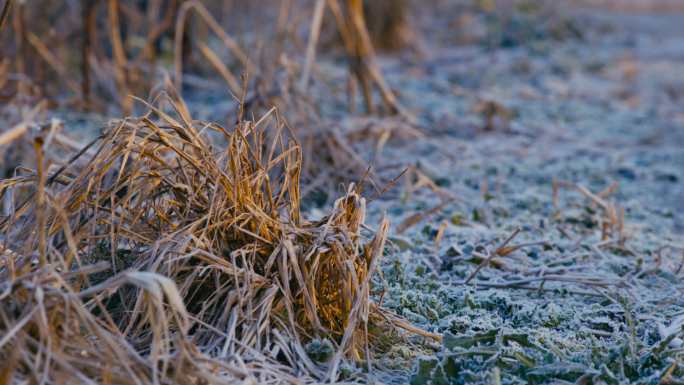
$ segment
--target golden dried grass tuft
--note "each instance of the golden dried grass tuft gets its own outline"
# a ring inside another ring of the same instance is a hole
[[[305,221],[300,212],[301,149],[274,108],[257,121],[240,120],[232,129],[193,120],[183,102],[165,95],[144,116],[119,120],[99,138],[60,166],[52,164],[43,140],[36,140],[37,170],[0,183],[0,193],[18,190],[29,196],[0,221],[0,361],[6,364],[0,374],[3,383],[37,382],[58,383],[115,383],[130,384],[336,381],[342,358],[370,360],[368,320],[382,327],[395,326],[415,331],[407,324],[370,301],[371,278],[383,251],[389,225],[384,219],[371,237],[364,233],[365,201],[353,185],[336,201],[330,214],[317,222]],[[308,357],[303,344],[314,338],[328,338],[337,350],[329,363],[315,363]]]

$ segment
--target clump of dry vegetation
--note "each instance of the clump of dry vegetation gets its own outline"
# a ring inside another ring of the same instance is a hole
[[[297,28],[308,8],[264,7],[269,11],[277,10],[277,22],[267,27],[268,40],[252,31],[237,39],[217,11],[226,4],[194,1],[104,2],[86,0],[33,7],[21,1],[5,0],[0,8],[0,49],[8,55],[0,63],[0,98],[9,103],[0,112],[10,127],[0,135],[2,159],[0,242],[0,383],[119,383],[123,384],[319,382],[360,379],[361,371],[342,370],[345,361],[371,368],[374,354],[404,330],[440,339],[415,328],[372,301],[370,284],[383,253],[390,222],[382,220],[375,229],[365,225],[365,204],[360,179],[374,183],[375,177],[350,143],[372,137],[379,150],[395,131],[417,135],[409,124],[388,127],[371,122],[360,129],[340,131],[338,126],[314,130],[323,124],[306,86],[317,76],[314,66],[317,36],[323,11],[334,13],[354,78],[361,82],[369,113],[375,111],[370,86],[376,86],[387,112],[404,112],[376,66],[361,1],[319,1],[314,12],[320,20],[310,27],[307,54],[301,63],[285,49],[299,43]],[[200,78],[207,73],[220,76],[226,84],[225,95],[239,102],[227,126],[194,119],[180,94],[208,86]],[[111,122],[95,140],[85,145],[63,133],[65,124],[48,113],[54,107],[126,116]],[[338,195],[341,180],[348,186],[324,218],[309,222],[301,212],[302,195],[324,188],[329,199]],[[295,133],[279,114],[284,109],[300,127]],[[56,20],[55,25],[31,25],[30,20]],[[150,95],[145,102],[130,95]]]
[[[364,231],[365,202],[353,184],[335,204],[328,216],[316,222],[306,221],[300,212],[301,148],[274,109],[255,122],[241,118],[233,128],[193,120],[183,102],[164,93],[146,115],[116,120],[106,132],[64,164],[52,160],[43,136],[35,138],[37,169],[0,182],[0,191],[26,197],[13,206],[10,215],[2,218],[2,253],[0,259],[0,356],[5,384],[26,381],[101,383],[232,383],[237,380],[254,383],[338,380],[340,363],[346,358],[371,362],[372,354],[368,323],[375,325],[374,331],[408,326],[375,305],[370,298],[370,280],[383,251],[389,224],[384,219],[375,231]],[[324,339],[334,344],[334,355],[325,362],[314,362],[306,355],[306,341]]]

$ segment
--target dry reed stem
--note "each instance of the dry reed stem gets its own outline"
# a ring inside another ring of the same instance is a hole
[[[301,92],[305,93],[308,85],[311,69],[315,61],[316,47],[319,37],[324,13],[326,0],[317,0],[314,8],[313,15],[306,52],[306,57],[304,66],[300,80],[299,85]]]
[[[148,58],[152,62],[155,58],[156,54],[155,45],[157,40],[167,31],[173,26],[174,20],[176,13],[178,0],[171,0],[167,8],[161,21],[158,22],[156,18],[159,6],[158,4],[154,4],[149,8],[150,12],[148,15],[148,23],[152,25],[148,32],[145,45],[138,56],[136,60]]]
[[[48,65],[50,65],[59,76],[76,95],[81,94],[81,88],[74,80],[70,78],[69,72],[65,66],[56,56],[51,53],[49,49],[40,39],[40,38],[33,33],[29,32],[26,37],[28,41]]]
[[[236,77],[227,69],[225,65],[212,49],[204,43],[200,41],[199,46],[200,51],[226,82],[234,96],[242,94],[242,90],[240,85]]]
[[[19,2],[14,8],[13,23],[13,27],[15,35],[15,42],[17,54],[15,61],[16,71],[21,74],[27,75],[28,59],[25,16],[25,4]],[[18,91],[20,95],[25,95],[29,94],[29,87],[25,79],[21,79],[18,84]]]
[[[174,60],[175,74],[175,89],[182,90],[182,56],[183,58],[182,40],[185,29],[186,21],[190,11],[192,10],[204,20],[212,31],[219,37],[224,44],[236,57],[241,62],[244,67],[246,72],[253,75],[257,72],[256,68],[247,55],[233,38],[228,35],[216,20],[211,15],[204,5],[199,2],[194,0],[190,0],[183,3],[178,13],[176,21],[175,32]]]
[[[5,0],[2,10],[0,13],[0,31],[3,31],[2,30],[11,10],[12,4],[12,0]]]
[[[337,0],[327,0],[335,19],[346,50],[350,58],[350,72],[359,80],[367,111],[372,114],[375,110],[372,99],[372,86],[375,85],[378,89],[385,105],[390,113],[398,113],[411,121],[415,120],[400,104],[386,82],[375,60],[375,54],[367,28],[363,10],[363,4],[361,0],[344,0],[346,6],[344,12]]]
[[[90,76],[90,62],[91,48],[93,44],[93,35],[92,31],[96,16],[96,9],[94,0],[81,0],[81,17],[82,39],[83,39],[81,47],[81,94],[84,108],[88,108],[90,104],[91,83]]]
[[[127,77],[127,62],[126,55],[121,36],[119,16],[119,4],[118,0],[108,0],[108,14],[110,30],[110,36],[114,60],[115,77],[117,85],[121,107],[124,115],[128,115],[132,110],[132,101],[129,97],[129,91]]]
[[[45,107],[45,103],[39,103],[26,113],[25,118],[18,124],[6,131],[0,134],[0,145],[6,145],[11,144],[15,141],[23,137],[27,131],[31,122],[35,120],[37,114],[43,111]]]

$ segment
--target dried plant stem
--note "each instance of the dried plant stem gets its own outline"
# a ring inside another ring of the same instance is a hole
[[[110,32],[110,38],[112,46],[114,60],[115,76],[122,110],[125,115],[129,115],[132,110],[132,100],[129,96],[129,91],[126,73],[127,61],[124,46],[121,37],[119,14],[119,4],[118,0],[108,0],[108,13]]]
[[[505,255],[504,252],[507,245],[518,235],[521,230],[520,228],[516,228],[509,236],[495,251],[488,254],[477,267],[466,279],[464,282],[464,285],[468,285],[477,275],[483,267],[487,266],[495,257]]]
[[[22,3],[18,3],[14,8],[13,26],[15,34],[15,44],[17,48],[17,54],[15,62],[16,64],[16,71],[21,74],[27,75],[28,59],[28,52],[25,22],[25,5]],[[18,88],[19,94],[24,95],[29,94],[29,87],[26,80],[22,79],[19,81]]]
[[[90,66],[91,46],[92,48],[94,34],[93,33],[96,14],[95,2],[92,0],[81,0],[82,41],[81,52],[81,93],[84,107],[87,109],[90,105],[90,93],[91,87],[90,70]]]
[[[39,266],[42,267],[47,264],[46,214],[46,203],[45,192],[46,182],[43,147],[43,139],[39,137],[34,140],[34,147],[36,154],[37,172],[38,182],[36,187],[37,195],[37,211],[36,209],[38,238],[39,244],[38,248],[39,258]]]
[[[12,0],[5,0],[2,10],[0,13],[0,31],[3,31],[2,30],[11,10],[12,4]]]
[[[146,58],[153,62],[157,54],[155,46],[157,44],[157,40],[173,26],[174,19],[177,13],[178,7],[178,0],[170,0],[163,17],[161,21],[153,23],[150,21],[155,19],[153,15],[157,13],[158,9],[154,12],[152,12],[148,20],[152,24],[146,38],[146,42],[137,59]],[[149,8],[154,9],[158,8],[158,5],[153,5]]]
[[[62,62],[54,55],[50,51],[46,45],[41,41],[39,37],[32,33],[28,33],[28,41],[31,45],[47,64],[51,66],[54,70],[72,91],[77,94],[80,94],[82,90],[77,82],[70,78],[69,72]]]
[[[199,46],[200,51],[210,63],[223,78],[226,82],[231,91],[235,95],[241,95],[242,93],[241,87],[236,77],[227,69],[225,65],[217,55],[204,43],[200,41]]]
[[[375,55],[366,25],[364,16],[362,0],[345,0],[345,12],[339,5],[338,0],[327,0],[330,8],[334,15],[348,55],[350,59],[350,71],[358,80],[368,112],[373,113],[375,109],[372,98],[372,88],[374,84],[378,88],[384,104],[390,113],[398,113],[413,121],[413,119],[400,104],[386,82],[375,60]]]
[[[41,102],[27,112],[23,121],[11,128],[5,131],[0,134],[0,145],[5,145],[12,144],[16,140],[20,138],[27,132],[30,123],[35,119],[37,114],[44,110],[45,106],[45,102]]]
[[[325,7],[325,0],[317,0],[314,10],[313,17],[309,34],[309,39],[307,44],[306,57],[302,73],[299,84],[299,87],[302,92],[305,92],[308,85],[311,69],[315,61],[316,47],[319,38]]]
[[[182,41],[185,29],[186,21],[190,10],[194,10],[207,24],[210,29],[221,39],[224,44],[236,57],[243,65],[248,74],[256,74],[256,68],[249,59],[247,54],[240,47],[238,43],[223,30],[220,25],[211,15],[204,5],[195,0],[191,0],[183,3],[180,9],[176,20],[175,33],[174,61],[175,73],[174,81],[176,89],[180,92],[182,89],[183,52]]]

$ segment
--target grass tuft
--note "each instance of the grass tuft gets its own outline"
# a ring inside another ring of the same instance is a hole
[[[370,237],[364,229],[365,201],[353,184],[335,203],[329,215],[314,223],[306,220],[300,211],[301,148],[274,109],[255,121],[241,120],[232,129],[193,120],[182,101],[165,96],[143,116],[119,120],[90,146],[59,167],[52,163],[45,140],[35,141],[38,169],[0,184],[0,190],[28,198],[16,205],[0,222],[2,253],[0,257],[0,361],[6,363],[2,383],[36,382],[123,383],[192,383],[336,381],[342,359],[371,360],[368,322],[374,322],[373,330],[411,327],[371,302],[370,279],[382,254],[389,225],[385,219]],[[329,363],[316,363],[307,356],[305,345],[314,340],[331,340],[335,353]]]

